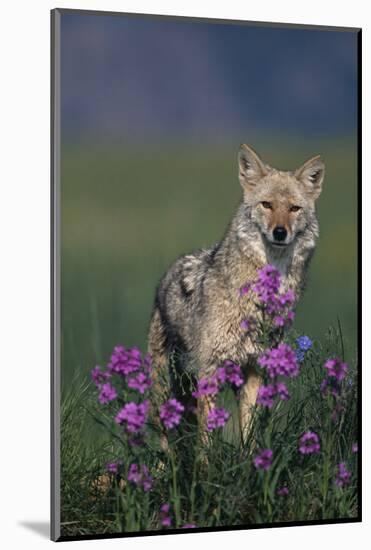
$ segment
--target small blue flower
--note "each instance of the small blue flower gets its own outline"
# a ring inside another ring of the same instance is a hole
[[[305,352],[301,350],[297,349],[295,352],[296,354],[296,358],[299,363],[303,362],[305,357]]]
[[[300,350],[304,352],[308,351],[312,346],[313,344],[312,340],[308,337],[308,336],[304,335],[297,338],[296,342]]]

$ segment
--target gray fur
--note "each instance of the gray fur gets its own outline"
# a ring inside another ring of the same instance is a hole
[[[324,173],[324,166],[319,157],[315,157],[294,172],[285,172],[274,169],[263,163],[254,151],[246,145],[242,145],[239,154],[239,177],[243,190],[243,198],[222,240],[210,248],[181,256],[166,272],[157,289],[149,336],[149,351],[152,355],[155,367],[160,368],[167,364],[169,355],[176,348],[183,358],[179,368],[198,377],[211,375],[228,358],[245,368],[246,383],[242,390],[242,407],[249,408],[255,401],[259,380],[251,366],[258,351],[254,336],[240,327],[241,321],[249,316],[258,317],[259,312],[252,297],[247,296],[241,299],[237,291],[240,287],[256,279],[257,270],[268,263],[275,265],[281,272],[284,289],[291,288],[298,299],[304,287],[306,274],[318,234],[318,225],[315,213],[315,201],[320,194]],[[273,244],[272,232],[277,223],[287,228],[287,245],[279,247]],[[300,206],[299,212],[289,212],[290,205]],[[246,426],[248,415],[247,410],[242,415],[242,423]],[[268,210],[261,205],[267,201],[273,206]]]

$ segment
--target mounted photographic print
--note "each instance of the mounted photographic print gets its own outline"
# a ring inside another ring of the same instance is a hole
[[[360,521],[360,327],[359,249],[361,29],[186,18],[58,9],[52,11],[52,539],[60,540],[147,535]]]

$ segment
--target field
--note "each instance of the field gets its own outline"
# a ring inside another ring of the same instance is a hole
[[[97,534],[128,533],[169,529],[199,529],[214,527],[303,522],[323,520],[356,520],[358,516],[357,365],[343,363],[343,348],[340,330],[329,331],[322,344],[296,335],[291,329],[282,344],[282,330],[272,332],[266,322],[262,331],[265,350],[258,361],[263,382],[248,431],[241,433],[238,415],[238,388],[242,382],[240,366],[231,364],[220,366],[215,377],[201,380],[192,389],[201,396],[216,395],[216,403],[207,417],[206,431],[198,420],[198,413],[188,411],[170,393],[167,369],[162,375],[162,395],[150,405],[151,364],[135,349],[115,348],[106,367],[92,370],[93,383],[77,386],[64,401],[62,411],[62,537]],[[263,356],[271,358],[270,367],[264,367]],[[177,358],[173,357],[169,366],[170,370]],[[86,438],[88,425],[91,438]]]
[[[232,414],[227,426],[203,449],[197,451],[198,429],[189,427],[186,433],[193,445],[185,445],[181,427],[174,437],[171,455],[164,458],[154,433],[136,458],[149,465],[156,482],[154,492],[122,492],[112,475],[108,491],[91,490],[97,477],[104,474],[106,461],[124,459],[128,468],[129,450],[118,443],[96,409],[96,396],[88,374],[94,366],[106,364],[115,345],[138,346],[144,351],[155,286],[167,266],[180,254],[216,242],[221,236],[240,198],[235,147],[226,146],[217,150],[202,146],[195,149],[177,144],[140,149],[129,149],[125,146],[64,148],[62,156],[62,374],[63,396],[62,434],[62,522],[65,535],[161,528],[160,506],[170,501],[172,526],[179,527],[192,522],[199,527],[267,522],[356,517],[356,454],[351,451],[356,438],[356,342],[357,328],[356,281],[356,166],[354,145],[345,140],[339,143],[317,142],[315,149],[308,143],[275,143],[257,148],[271,165],[289,169],[296,167],[313,154],[321,151],[327,167],[324,189],[318,207],[321,234],[310,272],[308,288],[298,310],[290,342],[293,346],[297,335],[308,334],[315,343],[302,367],[300,376],[290,383],[291,399],[278,405],[267,420],[257,415],[255,431],[264,440],[269,423],[270,445],[281,458],[268,472],[253,468],[251,445],[241,444],[236,435],[233,395],[227,389],[224,398]],[[323,399],[318,390],[324,376],[323,363],[331,356],[340,356],[349,366],[341,409],[335,422],[330,419],[334,405],[329,398]],[[321,456],[299,456],[297,449],[300,436],[308,430],[315,430],[321,438]],[[338,464],[345,461],[353,479],[344,490],[334,484]],[[288,497],[277,496],[277,489],[290,486]],[[207,454],[207,463],[196,458]],[[288,442],[282,457],[282,441]],[[195,454],[187,458],[187,448]]]

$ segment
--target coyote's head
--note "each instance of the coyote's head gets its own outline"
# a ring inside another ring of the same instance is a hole
[[[283,248],[293,243],[297,236],[304,232],[314,217],[315,203],[321,192],[325,170],[325,166],[319,156],[313,157],[295,171],[282,171],[272,168],[263,162],[251,148],[244,144],[239,149],[239,177],[244,193],[244,202],[248,207],[251,221],[259,230],[265,239],[272,247]]]

